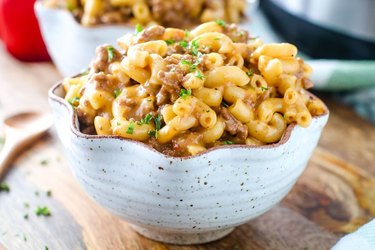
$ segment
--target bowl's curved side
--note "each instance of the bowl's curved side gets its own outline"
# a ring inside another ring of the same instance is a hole
[[[69,162],[75,175],[89,195],[102,205],[129,222],[143,227],[163,229],[167,231],[184,232],[200,232],[229,228],[245,222],[267,211],[287,194],[303,171],[318,141],[323,128],[327,121],[328,115],[315,117],[308,128],[294,127],[286,141],[274,147],[264,147],[232,146],[213,149],[197,157],[185,158],[168,157],[149,149],[142,144],[116,138],[86,137],[72,132],[77,121],[72,108],[65,105],[56,99],[50,98],[51,104],[55,114],[59,135],[66,149]]]
[[[133,27],[114,25],[102,26],[90,28],[84,27],[75,20],[71,13],[66,10],[49,8],[43,6],[42,1],[37,1],[34,7],[44,40],[50,55],[61,73],[65,76],[70,76],[87,68],[95,54],[96,47],[103,44],[108,44],[117,45],[116,40],[128,32],[133,32]]]

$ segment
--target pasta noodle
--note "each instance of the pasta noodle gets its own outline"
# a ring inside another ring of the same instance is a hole
[[[209,22],[199,26],[189,33],[182,30],[152,26],[137,34],[126,35],[119,40],[119,46],[123,48],[122,52],[109,45],[105,45],[98,47],[96,56],[91,65],[90,71],[77,77],[64,79],[63,86],[66,93],[65,99],[76,109],[82,132],[100,135],[115,135],[144,142],[165,154],[176,156],[185,156],[197,154],[211,147],[228,144],[264,145],[278,142],[283,136],[288,125],[294,123],[302,127],[309,126],[313,117],[327,113],[326,106],[318,99],[308,93],[305,86],[312,85],[308,78],[312,69],[296,56],[296,48],[290,44],[265,44],[237,37],[244,32],[233,25],[214,22]],[[130,2],[116,1],[116,4],[130,4]]]

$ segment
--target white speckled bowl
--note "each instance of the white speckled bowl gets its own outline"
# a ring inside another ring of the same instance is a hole
[[[48,8],[42,5],[41,1],[37,1],[34,6],[35,11],[41,30],[45,42],[49,53],[53,61],[63,76],[70,76],[87,68],[95,54],[96,47],[103,44],[111,44],[115,45],[118,38],[129,32],[134,33],[134,27],[125,25],[99,25],[95,27],[85,27],[79,24],[70,12],[66,10]]]
[[[54,9],[45,7],[39,0],[35,4],[34,8],[41,30],[45,42],[50,56],[62,75],[69,76],[86,69],[90,62],[94,56],[96,47],[103,44],[110,44],[115,45],[117,40],[125,34],[134,32],[134,26],[125,24],[111,25],[100,25],[93,27],[84,27],[77,22],[69,11],[61,9]],[[248,4],[245,15],[250,16],[258,6],[258,0],[247,0]],[[244,22],[241,26],[247,27],[249,22]]]
[[[92,198],[112,212],[132,224],[135,230],[149,238],[165,242],[179,244],[192,244],[208,242],[223,237],[232,231],[235,226],[242,224],[266,212],[285,197],[303,171],[317,143],[328,118],[328,114],[314,118],[309,128],[302,128],[296,125],[289,126],[285,135],[279,143],[267,146],[253,147],[242,145],[230,145],[213,148],[193,157],[176,158],[164,155],[142,143],[114,136],[94,136],[79,133],[77,116],[70,105],[63,99],[64,91],[61,84],[57,84],[49,91],[49,100],[54,112],[55,122],[59,136],[66,150],[66,155],[77,179]]]

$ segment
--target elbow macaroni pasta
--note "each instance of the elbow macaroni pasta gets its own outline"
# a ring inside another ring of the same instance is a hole
[[[76,109],[82,130],[99,135],[116,135],[126,138],[145,142],[163,153],[175,156],[194,155],[214,146],[226,144],[243,144],[256,146],[278,142],[283,136],[289,124],[295,123],[302,127],[308,127],[313,117],[327,113],[326,106],[318,99],[309,94],[304,86],[306,82],[310,83],[308,77],[311,73],[311,68],[303,63],[303,59],[296,58],[297,48],[290,44],[264,44],[260,42],[235,42],[226,31],[227,25],[223,27],[214,21],[199,26],[189,33],[182,30],[173,29],[175,36],[170,33],[172,29],[167,29],[157,38],[145,41],[139,40],[143,33],[152,31],[155,27],[150,27],[139,34],[127,35],[119,41],[119,46],[125,49],[122,53],[111,46],[103,45],[98,48],[96,57],[89,72],[77,77],[64,79],[63,86],[66,93],[65,99]],[[116,4],[130,5],[131,1],[115,0]],[[172,37],[176,38],[173,42],[168,41]],[[242,63],[233,63],[233,57],[237,61]],[[242,32],[236,28],[235,32]]]
[[[154,1],[140,0],[48,0],[44,0],[45,6],[52,8],[66,8],[85,26],[92,26],[97,24],[126,23],[149,25],[156,23],[167,26],[172,26],[180,28],[187,28],[197,24],[216,20],[217,19],[222,19],[229,22],[238,23],[243,20],[246,7],[246,0],[218,0],[213,3],[209,4],[202,0],[189,1],[173,0]],[[219,28],[214,31],[221,31]],[[226,6],[232,6],[229,8]]]

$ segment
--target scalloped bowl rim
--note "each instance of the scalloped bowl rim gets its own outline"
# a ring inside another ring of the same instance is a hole
[[[147,150],[154,152],[163,157],[167,159],[174,160],[184,160],[202,157],[214,151],[217,151],[223,149],[235,149],[239,148],[246,149],[268,149],[280,147],[288,142],[294,129],[298,125],[295,123],[289,124],[286,129],[282,137],[279,142],[270,144],[256,146],[256,145],[235,144],[231,145],[222,145],[209,148],[202,152],[192,156],[187,156],[181,157],[171,156],[164,154],[160,152],[143,142],[126,138],[120,136],[114,135],[90,135],[82,133],[77,127],[77,113],[69,103],[63,98],[54,93],[57,89],[62,87],[62,80],[51,87],[48,93],[49,99],[54,101],[62,105],[68,109],[70,118],[70,130],[77,138],[84,139],[96,140],[107,139],[114,139],[120,141],[125,141],[131,144],[135,144],[142,147]],[[329,115],[329,111],[325,103],[323,103],[325,106],[327,111],[323,114],[318,116],[313,116],[312,119],[323,119],[324,117]],[[307,92],[312,96],[319,99],[319,98],[312,94],[313,93]]]

